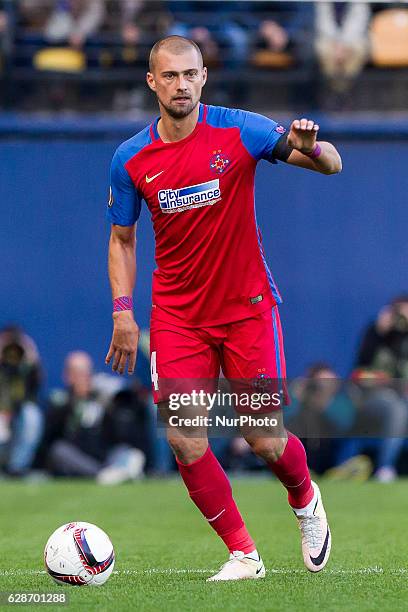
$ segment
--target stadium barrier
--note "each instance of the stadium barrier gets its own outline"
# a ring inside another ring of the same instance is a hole
[[[408,256],[406,229],[408,225],[406,160],[408,153],[408,121],[396,119],[385,122],[382,116],[365,116],[365,120],[322,116],[313,116],[321,124],[321,139],[333,141],[343,156],[343,172],[337,176],[323,176],[279,164],[275,167],[262,161],[257,172],[256,189],[258,223],[261,228],[268,261],[283,296],[282,314],[289,376],[300,375],[307,364],[318,359],[328,360],[343,376],[350,370],[360,332],[382,305],[395,295],[407,290],[406,263]],[[109,228],[104,215],[109,189],[109,166],[112,155],[119,143],[146,125],[148,117],[119,119],[103,116],[97,118],[41,117],[29,118],[13,114],[0,115],[0,195],[2,206],[0,257],[2,263],[0,324],[15,322],[20,324],[37,340],[51,386],[59,382],[63,359],[69,350],[82,348],[90,352],[98,369],[103,369],[111,332],[111,303],[106,263]],[[135,292],[136,314],[142,327],[148,326],[151,276],[153,268],[153,237],[149,216],[144,209],[138,224],[138,278]],[[278,116],[279,121],[288,125],[289,118]]]

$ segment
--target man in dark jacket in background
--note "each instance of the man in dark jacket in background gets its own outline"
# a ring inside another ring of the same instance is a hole
[[[32,339],[21,331],[18,327],[10,326],[0,331],[0,463],[9,475],[17,476],[26,474],[30,469],[43,433],[43,413],[38,404],[38,396],[41,380],[41,371],[38,351]]]

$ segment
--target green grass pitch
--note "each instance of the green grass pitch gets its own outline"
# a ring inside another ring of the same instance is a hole
[[[408,609],[408,538],[407,533],[408,483],[402,480],[390,485],[320,482],[333,534],[332,556],[326,570],[311,576],[303,566],[296,520],[287,505],[284,489],[272,478],[233,479],[235,497],[261,553],[268,571],[265,580],[208,584],[204,580],[225,561],[227,556],[223,545],[189,500],[183,485],[178,479],[164,481],[150,480],[107,489],[87,482],[52,482],[27,484],[2,481],[0,485],[1,550],[0,561],[0,591],[47,592],[66,592],[71,600],[67,610],[102,611],[220,610],[313,612],[354,611],[396,611]],[[42,559],[43,547],[50,533],[58,526],[74,520],[93,522],[108,532],[114,544],[117,558],[114,574],[102,588],[58,586],[43,572]],[[22,609],[33,610],[40,607],[26,605]]]

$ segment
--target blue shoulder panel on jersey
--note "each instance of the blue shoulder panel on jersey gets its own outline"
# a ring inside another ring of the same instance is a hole
[[[265,159],[276,164],[276,160],[273,157],[273,151],[277,142],[285,130],[274,121],[264,116],[247,111],[222,107],[212,106],[208,106],[207,123],[214,127],[226,128],[237,127],[240,129],[242,142],[247,150],[256,160]]]
[[[113,224],[124,226],[132,226],[137,220],[140,214],[142,197],[135,187],[125,167],[126,163],[146,146],[150,144],[151,140],[149,126],[131,138],[120,145],[113,156],[110,175],[111,179],[111,191],[107,214],[108,220]]]

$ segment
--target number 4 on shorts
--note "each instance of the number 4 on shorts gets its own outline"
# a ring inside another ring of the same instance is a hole
[[[157,366],[156,357],[157,353],[156,351],[152,351],[151,356],[151,361],[150,365],[151,369],[151,380],[155,391],[159,391],[159,387],[158,383],[159,377],[157,371]]]

